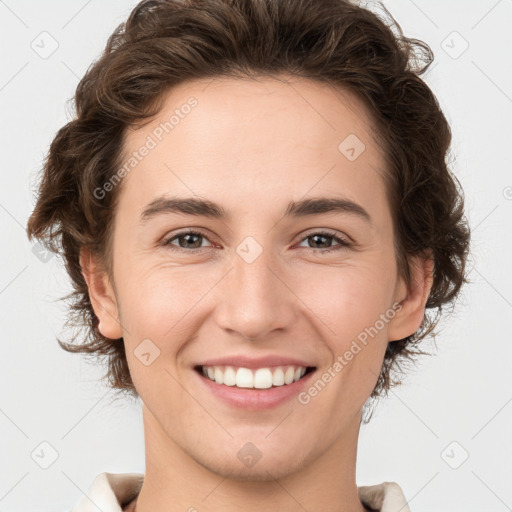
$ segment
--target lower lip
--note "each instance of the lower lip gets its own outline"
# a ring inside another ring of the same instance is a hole
[[[292,384],[263,389],[241,388],[219,384],[213,381],[194,370],[205,386],[219,399],[232,406],[248,410],[263,410],[278,406],[297,396],[302,389],[310,380],[315,372],[315,370],[311,371],[300,379]]]

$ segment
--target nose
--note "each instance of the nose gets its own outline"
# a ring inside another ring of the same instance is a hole
[[[300,302],[294,293],[291,273],[286,271],[272,255],[270,250],[265,249],[253,262],[247,261],[237,253],[234,254],[232,266],[218,291],[218,302],[215,312],[215,319],[218,326],[233,335],[237,335],[253,341],[262,340],[281,335],[285,331],[289,331],[296,322],[297,316],[297,308]]]

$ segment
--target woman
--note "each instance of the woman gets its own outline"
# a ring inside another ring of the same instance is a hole
[[[88,337],[79,345],[60,343],[67,350],[108,356],[110,387],[142,399],[146,457],[146,474],[99,474],[73,511],[246,510],[350,510],[409,511],[403,491],[395,481],[358,487],[354,478],[360,423],[369,421],[368,406],[398,382],[393,375],[401,360],[421,354],[417,343],[432,331],[437,319],[429,314],[454,301],[464,281],[469,238],[461,194],[445,160],[451,137],[448,124],[432,92],[419,76],[433,59],[429,47],[395,32],[375,14],[345,0],[144,0],[110,38],[104,54],[87,72],[76,90],[76,118],[61,129],[51,145],[36,205],[27,232],[63,255],[75,288],[74,319],[84,319]]]

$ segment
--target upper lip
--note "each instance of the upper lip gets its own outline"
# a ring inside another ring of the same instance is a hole
[[[314,366],[305,361],[287,356],[280,356],[276,355],[272,356],[253,358],[245,356],[234,355],[225,357],[206,360],[197,364],[196,366],[227,366],[242,367],[251,369],[278,366],[299,366],[307,368]]]

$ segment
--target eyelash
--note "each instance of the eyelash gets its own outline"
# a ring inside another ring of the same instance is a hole
[[[311,247],[306,247],[306,249],[322,254],[328,254],[339,250],[346,249],[352,245],[345,239],[336,236],[336,232],[322,231],[310,233],[299,242],[302,242],[316,235],[321,235],[339,242],[338,246],[334,248],[318,249]],[[188,249],[174,246],[170,242],[185,235],[191,235],[200,236],[209,240],[207,236],[202,231],[189,230],[176,234],[162,243],[162,245],[167,247],[172,251],[197,253],[202,252],[203,248]]]

